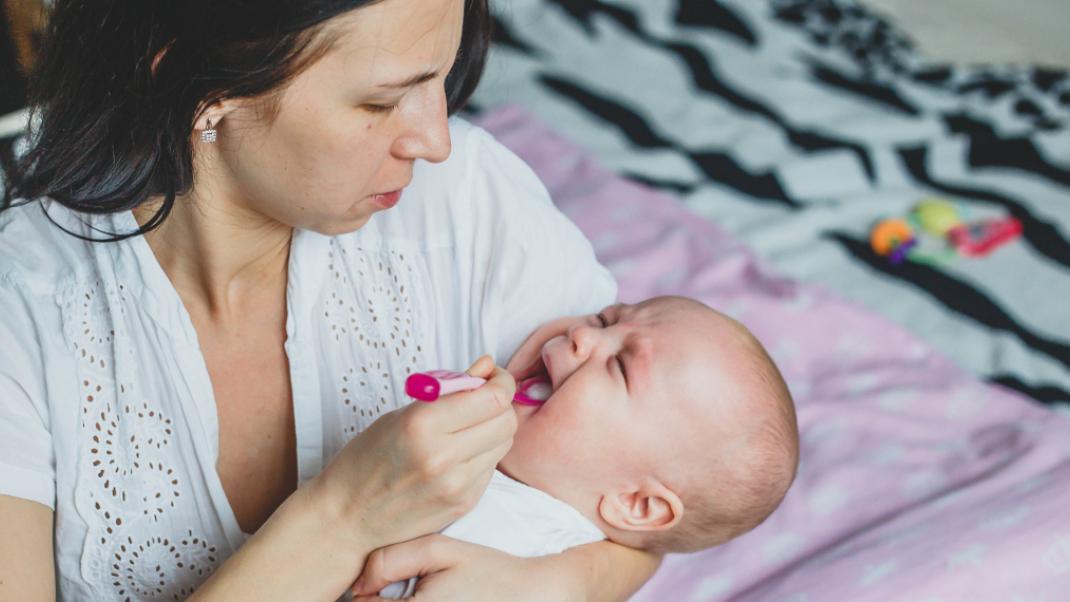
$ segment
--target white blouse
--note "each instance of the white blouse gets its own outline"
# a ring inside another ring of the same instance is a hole
[[[138,226],[129,212],[107,216],[83,216],[47,200],[0,212],[0,493],[39,502],[55,509],[55,550],[58,596],[67,600],[183,600],[245,541],[217,474],[218,424],[213,391],[194,328],[176,292],[142,236],[117,243],[88,243],[63,232],[59,227],[87,236],[130,231]],[[543,185],[523,162],[484,131],[454,117],[450,125],[454,151],[445,163],[419,163],[398,207],[377,214],[358,232],[332,237],[297,230],[291,244],[286,329],[296,431],[299,484],[315,476],[346,443],[380,416],[409,402],[402,385],[409,372],[434,368],[465,369],[479,354],[490,353],[503,365],[535,326],[558,316],[590,312],[614,301],[617,286],[579,230],[553,206]]]

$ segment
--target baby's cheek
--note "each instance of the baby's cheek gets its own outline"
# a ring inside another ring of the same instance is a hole
[[[606,424],[599,416],[576,412],[560,415],[552,426],[553,432],[544,437],[548,440],[552,440],[555,450],[562,455],[564,462],[582,461],[590,457],[598,441],[615,435],[606,428]]]

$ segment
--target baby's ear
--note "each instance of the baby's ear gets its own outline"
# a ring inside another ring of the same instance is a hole
[[[623,531],[659,531],[671,529],[682,520],[684,509],[681,499],[670,489],[654,478],[638,486],[635,490],[604,495],[599,503],[599,512],[603,520],[614,528]]]

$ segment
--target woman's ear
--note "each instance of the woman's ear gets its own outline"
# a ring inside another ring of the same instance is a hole
[[[682,520],[684,509],[682,501],[676,493],[656,480],[650,480],[635,490],[604,495],[599,503],[599,512],[603,521],[620,531],[658,531],[671,529]]]
[[[238,109],[241,103],[241,99],[228,99],[215,102],[211,105],[203,106],[199,108],[196,119],[194,123],[194,130],[198,132],[209,128],[209,118],[212,128],[217,127],[224,118],[229,114]]]
[[[539,369],[542,349],[546,342],[557,336],[567,334],[568,328],[580,318],[574,317],[565,317],[548,322],[539,327],[528,336],[513,355],[505,368],[519,381],[536,373]]]

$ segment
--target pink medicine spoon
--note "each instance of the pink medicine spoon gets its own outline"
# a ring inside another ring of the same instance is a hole
[[[486,380],[482,378],[471,376],[465,373],[447,370],[432,370],[410,375],[406,380],[405,391],[411,398],[426,402],[435,402],[440,396],[462,391],[473,390],[485,384]],[[519,382],[513,399],[514,403],[534,406],[543,405],[552,392],[552,385],[544,375],[537,375]]]

